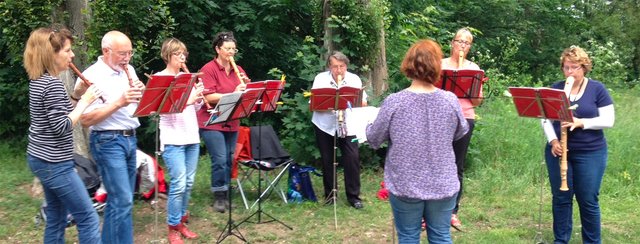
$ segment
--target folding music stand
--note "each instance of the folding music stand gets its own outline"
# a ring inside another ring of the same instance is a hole
[[[481,94],[482,90],[482,85],[487,79],[484,75],[484,70],[457,70],[443,69],[441,72],[441,79],[433,85],[444,90],[453,92],[458,98],[467,98],[471,99],[476,98],[482,98]]]
[[[198,74],[186,73],[182,73],[175,76],[171,75],[152,75],[150,80],[147,83],[137,108],[133,115],[135,117],[139,117],[152,116],[152,120],[156,121],[155,134],[155,161],[159,163],[159,157],[161,153],[159,147],[159,115],[163,114],[178,113],[183,111],[195,83]],[[155,223],[154,234],[157,238],[158,214],[158,208],[154,206],[155,218]],[[158,181],[155,180],[154,203],[158,204]]]
[[[317,88],[311,90],[310,111],[326,111],[330,110],[337,114],[339,110],[343,110],[354,107],[360,107],[362,103],[362,89],[360,88],[345,86],[338,88]],[[337,132],[332,136],[334,137],[333,156],[333,187],[331,193],[331,198],[334,208],[334,221],[335,227],[337,230],[337,208],[336,204],[337,200],[337,176],[336,169],[338,164],[337,159]],[[336,116],[336,129],[340,125],[338,124],[345,121],[339,121],[339,116]]]
[[[244,118],[250,115],[257,100],[265,90],[257,87],[257,89],[248,89],[243,92],[236,92],[223,95],[214,109],[210,118],[205,124],[205,126],[220,123],[226,123],[230,121]],[[216,242],[220,243],[227,237],[231,235],[235,236],[246,243],[247,241],[243,236],[238,229],[239,225],[234,224],[232,217],[232,191],[228,191],[229,196],[228,197],[229,211],[227,224],[224,229],[220,234]]]
[[[277,107],[277,103],[284,88],[285,80],[268,80],[264,81],[247,83],[247,89],[262,89],[264,91],[252,109],[253,112],[264,112],[275,111]],[[245,222],[249,222],[248,220],[254,216],[257,216],[257,220],[256,224],[267,223],[275,221],[281,224],[291,230],[293,230],[293,228],[269,214],[264,212],[262,209],[262,201],[271,186],[267,188],[263,194],[262,189],[262,172],[258,171],[258,193],[260,194],[257,200],[258,205],[258,209],[239,223],[238,226]],[[262,126],[258,125],[258,129],[257,136],[258,134],[257,145],[257,159],[262,160],[261,150],[262,152]],[[287,161],[285,167],[276,178],[278,181],[289,166],[291,162]],[[268,221],[262,221],[261,215],[264,214],[272,219]],[[260,113],[260,119],[257,121],[261,121],[263,113]],[[252,145],[255,145],[252,141]]]
[[[557,121],[570,122],[574,120],[570,109],[570,104],[564,91],[558,89],[546,88],[509,87],[509,90],[512,95],[515,106],[520,116],[524,117],[528,117],[553,120]]]
[[[258,88],[264,88],[264,92],[256,105],[253,110],[257,110],[263,112],[275,111],[277,107],[277,103],[284,88],[285,82],[280,80],[267,80],[263,81],[247,83],[247,89]]]
[[[563,90],[547,88],[510,87],[509,90],[511,94],[518,113],[522,117],[527,117],[560,121],[573,121],[570,104],[565,92]],[[542,234],[542,206],[544,173],[544,169],[541,168],[540,198],[539,209],[538,228],[535,239],[535,244],[546,243],[543,239]]]

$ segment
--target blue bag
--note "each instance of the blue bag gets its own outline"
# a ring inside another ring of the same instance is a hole
[[[317,198],[313,189],[312,182],[310,177],[310,173],[320,176],[321,174],[318,173],[314,167],[308,166],[301,166],[297,163],[293,163],[289,169],[289,178],[288,182],[289,188],[287,195],[289,201],[299,203],[304,199],[312,201],[317,202]]]

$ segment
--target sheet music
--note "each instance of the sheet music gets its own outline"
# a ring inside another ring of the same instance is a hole
[[[347,109],[347,114],[345,120],[349,134],[354,134],[358,140],[359,143],[363,143],[367,141],[366,134],[366,128],[369,123],[373,123],[378,115],[379,109],[378,107],[368,106],[366,107],[360,107],[351,109]]]
[[[221,96],[219,101],[214,109],[218,114],[212,116],[207,124],[213,124],[223,122],[232,115],[233,109],[237,102],[240,98],[243,92],[235,92],[231,93],[225,94]]]

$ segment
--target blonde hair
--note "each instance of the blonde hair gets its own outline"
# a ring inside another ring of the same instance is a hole
[[[184,52],[188,52],[185,44],[176,38],[167,38],[163,43],[161,49],[161,57],[165,63],[166,64],[168,64],[170,60],[172,54],[181,50]]]
[[[585,74],[592,70],[592,62],[587,53],[583,49],[575,45],[573,45],[563,51],[560,58],[560,67],[562,70],[565,61],[569,61],[580,65],[584,70]]]
[[[473,36],[471,32],[468,28],[464,27],[464,28],[459,29],[453,37],[451,42],[455,41],[458,37],[469,37],[472,44],[473,42]]]
[[[64,46],[65,42],[68,40],[73,44],[73,37],[70,31],[66,28],[55,25],[51,27],[42,27],[32,31],[27,41],[23,57],[23,64],[28,75],[29,79],[33,80],[37,79],[47,72],[53,76],[57,76],[61,70],[56,70],[55,56]]]

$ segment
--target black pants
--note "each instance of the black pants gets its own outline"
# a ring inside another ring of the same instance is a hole
[[[457,173],[460,184],[460,190],[457,196],[456,200],[456,204],[453,210],[453,214],[457,214],[459,207],[460,199],[462,194],[463,188],[463,182],[464,164],[469,145],[470,145],[471,138],[475,123],[473,119],[466,119],[469,126],[469,131],[461,138],[453,142],[453,146],[456,159]]]
[[[360,169],[361,167],[359,159],[358,142],[352,140],[356,136],[348,136],[344,138],[337,137],[337,148],[339,148],[341,155],[340,162],[344,169],[344,177],[347,199],[350,203],[361,200],[359,197],[360,193]],[[316,138],[316,143],[320,152],[322,164],[323,178],[324,194],[325,198],[329,198],[335,182],[336,188],[337,188],[337,182],[333,174],[333,156],[334,136],[327,134],[314,125],[314,127]]]

